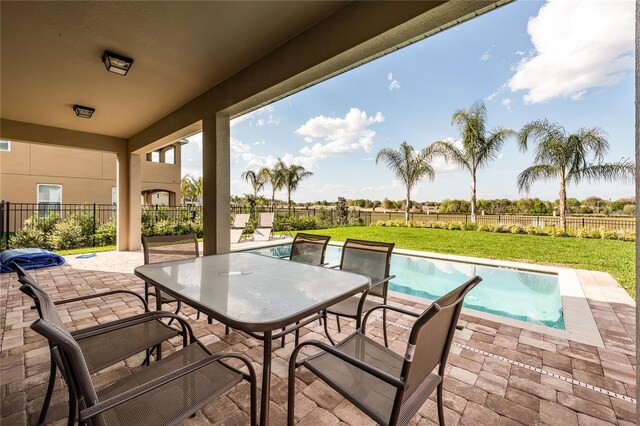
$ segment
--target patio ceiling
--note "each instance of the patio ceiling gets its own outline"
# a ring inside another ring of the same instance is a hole
[[[1,81],[2,89],[1,102],[2,118],[126,138],[134,134],[250,64],[345,5],[346,1],[275,2],[72,2],[1,2]],[[134,66],[124,78],[106,71],[100,59],[105,48],[134,59]],[[96,108],[96,112],[90,120],[77,119],[71,108],[74,103]]]

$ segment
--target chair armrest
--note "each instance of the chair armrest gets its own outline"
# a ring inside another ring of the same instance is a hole
[[[297,361],[296,361],[299,351],[306,346],[315,346],[348,363],[356,367],[397,388],[404,388],[405,384],[401,379],[367,364],[340,351],[335,347],[317,340],[309,340],[301,343],[295,348],[291,356],[289,366],[290,375],[292,371],[292,367],[296,365]],[[304,363],[304,360],[299,363],[300,364]]]
[[[255,371],[250,360],[243,355],[234,353],[218,353],[186,366],[122,393],[118,395],[103,401],[95,405],[80,411],[79,420],[83,422],[115,407],[180,378],[213,363],[225,358],[236,358],[242,360],[249,370],[249,374],[253,383],[255,383]]]
[[[421,314],[414,312],[401,308],[389,305],[379,305],[372,308],[366,312],[362,321],[361,330],[362,333],[365,334],[366,324],[370,314],[374,311],[378,309],[386,309],[390,310],[411,316],[416,318],[420,317]]]
[[[333,265],[331,266],[325,266],[330,269],[335,269],[340,267],[340,265]],[[327,264],[329,263],[325,264],[325,265],[329,265]]]
[[[148,307],[146,302],[142,296],[135,292],[128,290],[113,290],[99,293],[95,293],[90,295],[82,296],[55,301],[54,304],[58,305],[97,298],[121,293],[124,294],[129,294],[134,296],[138,298],[143,304],[145,308],[145,311],[148,311]]]
[[[389,275],[389,276],[377,281],[372,283],[370,287],[372,288],[396,278],[396,276],[394,275]]]

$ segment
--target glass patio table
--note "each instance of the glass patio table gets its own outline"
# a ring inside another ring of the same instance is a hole
[[[254,254],[240,252],[144,265],[135,268],[134,274],[161,290],[224,324],[248,334],[263,341],[263,369],[260,420],[260,425],[268,425],[269,411],[272,341],[320,318],[319,312],[338,302],[367,289],[371,283],[370,278],[363,275]]]

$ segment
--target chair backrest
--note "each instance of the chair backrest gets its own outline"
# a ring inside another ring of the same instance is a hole
[[[184,235],[179,235],[142,237],[142,242],[144,253],[144,263],[146,264],[185,259],[195,257],[199,257],[199,248],[196,234],[186,234]]]
[[[238,213],[234,215],[234,218],[232,226],[234,228],[245,228],[250,218],[250,214],[242,214]]]
[[[405,378],[406,382],[403,398],[404,402],[414,393],[433,371],[435,367],[439,365],[438,375],[444,376],[444,370],[457,323],[465,296],[470,291],[482,280],[479,276],[475,276],[466,282],[434,302],[423,312],[413,325],[410,335],[401,376]]]
[[[81,394],[87,406],[94,405],[98,400],[85,359],[78,344],[66,327],[59,314],[54,303],[46,291],[35,282],[36,281],[16,264],[12,265],[18,274],[19,280],[23,285],[20,289],[25,294],[34,299],[40,319],[36,320],[31,326],[33,330],[47,339],[52,348],[57,348],[60,355],[60,361],[64,364],[59,366],[66,380],[72,380],[66,385],[77,387]]]
[[[343,247],[341,261],[340,269],[369,276],[373,283],[389,276],[392,251],[394,247],[394,243],[388,243],[368,241],[351,239],[347,239]],[[371,288],[368,294],[385,298],[388,285],[387,281],[383,285]]]
[[[260,213],[258,227],[263,228],[273,228],[274,217],[274,213]]]
[[[320,265],[324,263],[325,254],[327,245],[330,239],[330,236],[324,236],[301,233],[297,233],[293,241],[291,248],[291,253],[289,259],[296,262],[314,265]]]

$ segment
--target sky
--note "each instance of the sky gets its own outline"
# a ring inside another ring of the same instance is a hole
[[[438,140],[456,140],[460,138],[451,122],[451,115],[460,108],[468,108],[477,100],[483,100],[487,107],[489,128],[500,126],[517,130],[530,121],[544,118],[562,125],[570,133],[584,127],[599,127],[606,130],[611,149],[607,161],[634,157],[634,4],[632,0],[594,1],[518,1],[416,43],[231,121],[231,191],[234,196],[252,192],[251,187],[239,177],[243,171],[273,165],[278,159],[302,165],[313,172],[313,176],[302,182],[293,196],[294,201],[336,200],[339,195],[351,199],[403,199],[405,191],[402,185],[382,163],[376,166],[375,155],[382,148],[397,148],[405,140],[418,151]],[[497,160],[478,172],[478,198],[517,198],[528,196],[551,200],[558,198],[559,182],[537,182],[529,194],[519,193],[515,184],[518,174],[532,163],[532,153],[521,153],[514,138],[506,143]],[[468,173],[442,160],[433,162],[436,173],[434,181],[423,181],[413,190],[412,199],[419,201],[439,201],[445,199],[469,199],[470,179]],[[613,200],[634,195],[633,183],[601,183],[569,186],[567,196],[582,199],[592,195]],[[182,174],[202,175],[202,136],[197,134],[183,147]],[[275,197],[285,200],[286,194],[281,191]],[[263,194],[269,198],[271,189],[267,187]]]

